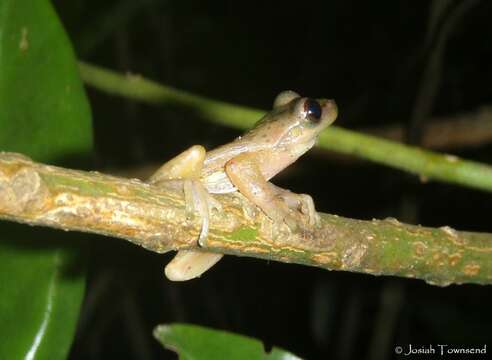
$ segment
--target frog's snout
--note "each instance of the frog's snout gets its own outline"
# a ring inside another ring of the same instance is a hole
[[[338,109],[337,105],[335,101],[331,99],[324,99],[320,102],[322,103],[323,113],[323,117],[324,117],[328,119],[330,124],[336,120],[338,113]]]

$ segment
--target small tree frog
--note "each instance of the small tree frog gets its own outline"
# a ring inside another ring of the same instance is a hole
[[[314,227],[319,220],[311,196],[303,194],[296,194],[276,186],[269,182],[271,178],[295,161],[314,145],[320,132],[336,120],[338,111],[334,100],[305,98],[292,91],[283,91],[276,97],[272,110],[256,123],[254,127],[242,136],[229,143],[208,152],[201,146],[195,145],[163,165],[151,178],[149,182],[158,186],[160,182],[175,179],[184,179],[184,189],[187,211],[199,213],[202,219],[202,227],[198,241],[201,246],[205,245],[208,232],[210,208],[220,208],[220,204],[209,194],[239,192],[260,209],[275,223],[285,223],[293,230],[302,222]],[[199,276],[215,264],[224,255],[197,251],[181,250],[166,267],[165,274],[172,281],[185,281]]]

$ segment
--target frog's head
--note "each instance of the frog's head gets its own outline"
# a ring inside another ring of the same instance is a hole
[[[260,127],[265,126],[275,129],[274,147],[291,149],[296,153],[301,154],[310,149],[315,143],[320,132],[334,122],[337,116],[338,112],[335,101],[326,99],[315,99],[303,97],[292,91],[282,91],[276,98],[274,102],[273,110],[262,119],[258,125]]]

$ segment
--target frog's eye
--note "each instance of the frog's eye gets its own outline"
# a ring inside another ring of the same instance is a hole
[[[317,124],[321,120],[322,110],[321,106],[318,101],[311,99],[306,99],[304,103],[304,111],[306,115],[306,116],[312,123]]]

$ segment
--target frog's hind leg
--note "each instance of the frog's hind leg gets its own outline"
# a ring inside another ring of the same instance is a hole
[[[210,195],[201,182],[197,180],[185,179],[184,182],[184,188],[187,218],[191,218],[196,210],[200,214],[202,221],[202,225],[200,234],[198,240],[199,245],[202,247],[206,246],[206,241],[208,236],[209,222],[209,214],[212,209],[219,211],[222,211],[222,205]]]
[[[204,147],[200,145],[194,145],[167,162],[160,167],[150,178],[148,182],[155,185],[159,185],[159,182],[168,180],[179,179],[199,179],[202,169],[206,153],[206,151]]]
[[[149,183],[156,185],[167,180],[184,179],[184,188],[187,217],[191,217],[196,210],[199,213],[202,220],[202,225],[198,241],[201,246],[205,244],[208,235],[209,219],[209,206],[217,207],[217,203],[210,196],[199,179],[202,170],[206,152],[204,148],[198,144],[190,148],[169,161],[159,168],[153,176],[149,179]],[[165,273],[168,278],[173,281],[183,281],[192,279],[201,275],[221,259],[222,254],[211,253],[192,251],[179,251],[173,260],[166,266]]]
[[[209,223],[209,213],[207,192],[199,181],[191,179],[185,179],[183,187],[185,198],[185,210],[187,219],[191,219],[195,211],[196,211],[200,214],[202,222],[201,228],[198,240],[200,246],[204,245],[208,235]]]
[[[168,279],[172,281],[186,281],[200,276],[219,261],[222,258],[223,254],[219,254],[186,250],[181,250],[176,255],[172,261],[165,267],[165,274]]]

